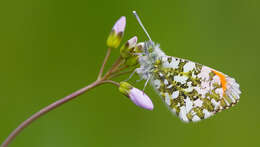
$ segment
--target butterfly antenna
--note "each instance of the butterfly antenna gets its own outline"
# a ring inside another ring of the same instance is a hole
[[[139,24],[142,28],[150,41],[152,41],[151,37],[150,36],[142,23],[142,22],[136,11],[133,11],[133,13],[135,16]]]

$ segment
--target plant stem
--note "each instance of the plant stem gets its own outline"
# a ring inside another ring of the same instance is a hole
[[[116,70],[118,71],[122,71],[128,68],[129,66],[124,65],[124,66],[121,67],[121,66]]]
[[[36,113],[34,114],[26,120],[19,125],[7,138],[3,143],[1,146],[2,147],[7,147],[12,140],[25,128],[29,125],[35,120],[42,116],[43,115],[67,102],[73,99],[91,89],[100,85],[104,83],[112,83],[109,79],[108,81],[102,80],[97,80],[91,84],[73,93],[55,102],[45,107]]]
[[[111,80],[105,80],[104,83],[109,83],[114,84],[114,85],[119,87],[121,85],[119,83]]]
[[[112,75],[108,78],[112,79],[112,78],[120,76],[126,74],[135,72],[132,70],[129,71],[123,71],[121,72],[119,71],[114,74],[110,74]]]
[[[96,81],[89,85],[80,89],[73,93],[45,107],[39,111],[34,114],[19,125],[6,139],[2,144],[1,147],[7,147],[11,142],[20,132],[34,121],[39,118],[43,115],[54,109],[71,100],[86,92],[91,89],[105,83],[115,84],[113,85],[119,86],[119,83],[116,82],[108,79],[112,78],[110,77],[113,76],[113,77],[118,76],[113,73],[121,71],[119,69],[118,71],[120,64],[121,66],[122,59],[123,58],[119,57],[108,72],[102,77],[104,67],[110,55],[111,51],[111,49],[109,48],[106,55],[103,63],[99,73],[98,78]],[[122,74],[117,74],[120,75]]]
[[[122,61],[122,59],[120,56],[112,66],[110,70],[105,74],[103,78],[106,79],[108,79],[110,75],[114,73],[118,68],[120,65]]]
[[[111,53],[111,48],[109,48],[108,47],[107,52],[102,65],[98,75],[98,79],[97,77],[98,80],[101,79],[104,69],[105,65],[106,64],[109,57]]]

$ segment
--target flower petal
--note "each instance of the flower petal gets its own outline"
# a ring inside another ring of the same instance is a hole
[[[153,110],[154,107],[152,102],[148,96],[142,91],[136,88],[132,88],[129,93],[129,96],[132,101],[138,106],[149,110]]]
[[[123,16],[119,18],[115,24],[113,28],[113,29],[115,32],[117,34],[121,32],[123,33],[125,29],[126,23],[126,18],[127,17]]]

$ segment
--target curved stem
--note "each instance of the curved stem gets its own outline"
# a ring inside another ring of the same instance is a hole
[[[108,79],[110,75],[116,71],[120,65],[122,61],[122,59],[120,56],[112,66],[110,70],[104,75],[103,79]]]
[[[111,48],[109,48],[108,47],[107,52],[102,65],[98,75],[98,79],[97,77],[98,80],[101,79],[104,69],[105,66],[111,53]]]
[[[106,80],[102,82],[106,83],[110,83],[114,85],[119,87],[121,85],[119,83],[111,80]]]
[[[73,99],[91,89],[98,86],[99,85],[104,84],[102,83],[107,83],[112,82],[97,80],[91,84],[73,93],[45,107],[36,113],[34,114],[26,120],[19,125],[7,138],[3,143],[1,146],[2,147],[7,147],[10,142],[25,128],[29,125],[35,120],[42,116],[43,115],[67,102]]]
[[[121,67],[121,66],[116,70],[118,71],[122,71],[128,68],[129,66],[124,65],[124,66]]]
[[[115,72],[119,72],[117,71],[121,63],[122,59],[123,58],[118,58],[118,59],[114,64],[110,70],[105,74],[103,78],[102,78],[98,76],[98,80],[97,80],[91,84],[78,90],[75,92],[47,106],[42,109],[34,114],[19,125],[6,139],[2,144],[1,147],[7,147],[11,142],[20,132],[34,121],[50,111],[75,98],[80,95],[81,95],[89,90],[102,84],[107,83],[113,84],[117,86],[119,86],[119,83],[115,82],[116,81],[109,80]],[[110,52],[109,50],[105,58],[99,74],[102,76],[103,70],[108,58],[110,54]],[[119,75],[113,75],[113,77],[115,77],[120,75],[122,74],[117,74]]]

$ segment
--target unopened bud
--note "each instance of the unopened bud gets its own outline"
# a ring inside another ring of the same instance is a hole
[[[123,16],[118,20],[117,21],[112,29],[112,30],[107,40],[107,46],[111,48],[117,48],[120,44],[121,40],[122,40],[126,24],[126,20],[125,16]]]
[[[142,42],[138,43],[135,47],[135,53],[142,53],[144,49],[144,42]]]
[[[129,66],[133,66],[138,64],[139,62],[138,61],[138,57],[139,56],[136,55],[128,57],[125,61],[125,65]]]
[[[128,83],[126,82],[120,82],[119,91],[127,96],[131,99],[133,103],[140,107],[145,108],[143,109],[153,110],[153,106],[154,107],[152,102],[148,96],[142,91],[134,87]]]
[[[128,96],[128,95],[130,91],[133,87],[132,85],[126,82],[120,82],[119,91],[125,95]]]
[[[121,57],[126,58],[130,56],[131,56],[131,50],[133,50],[137,42],[137,37],[135,36],[133,37],[126,42],[120,49],[120,53]]]

